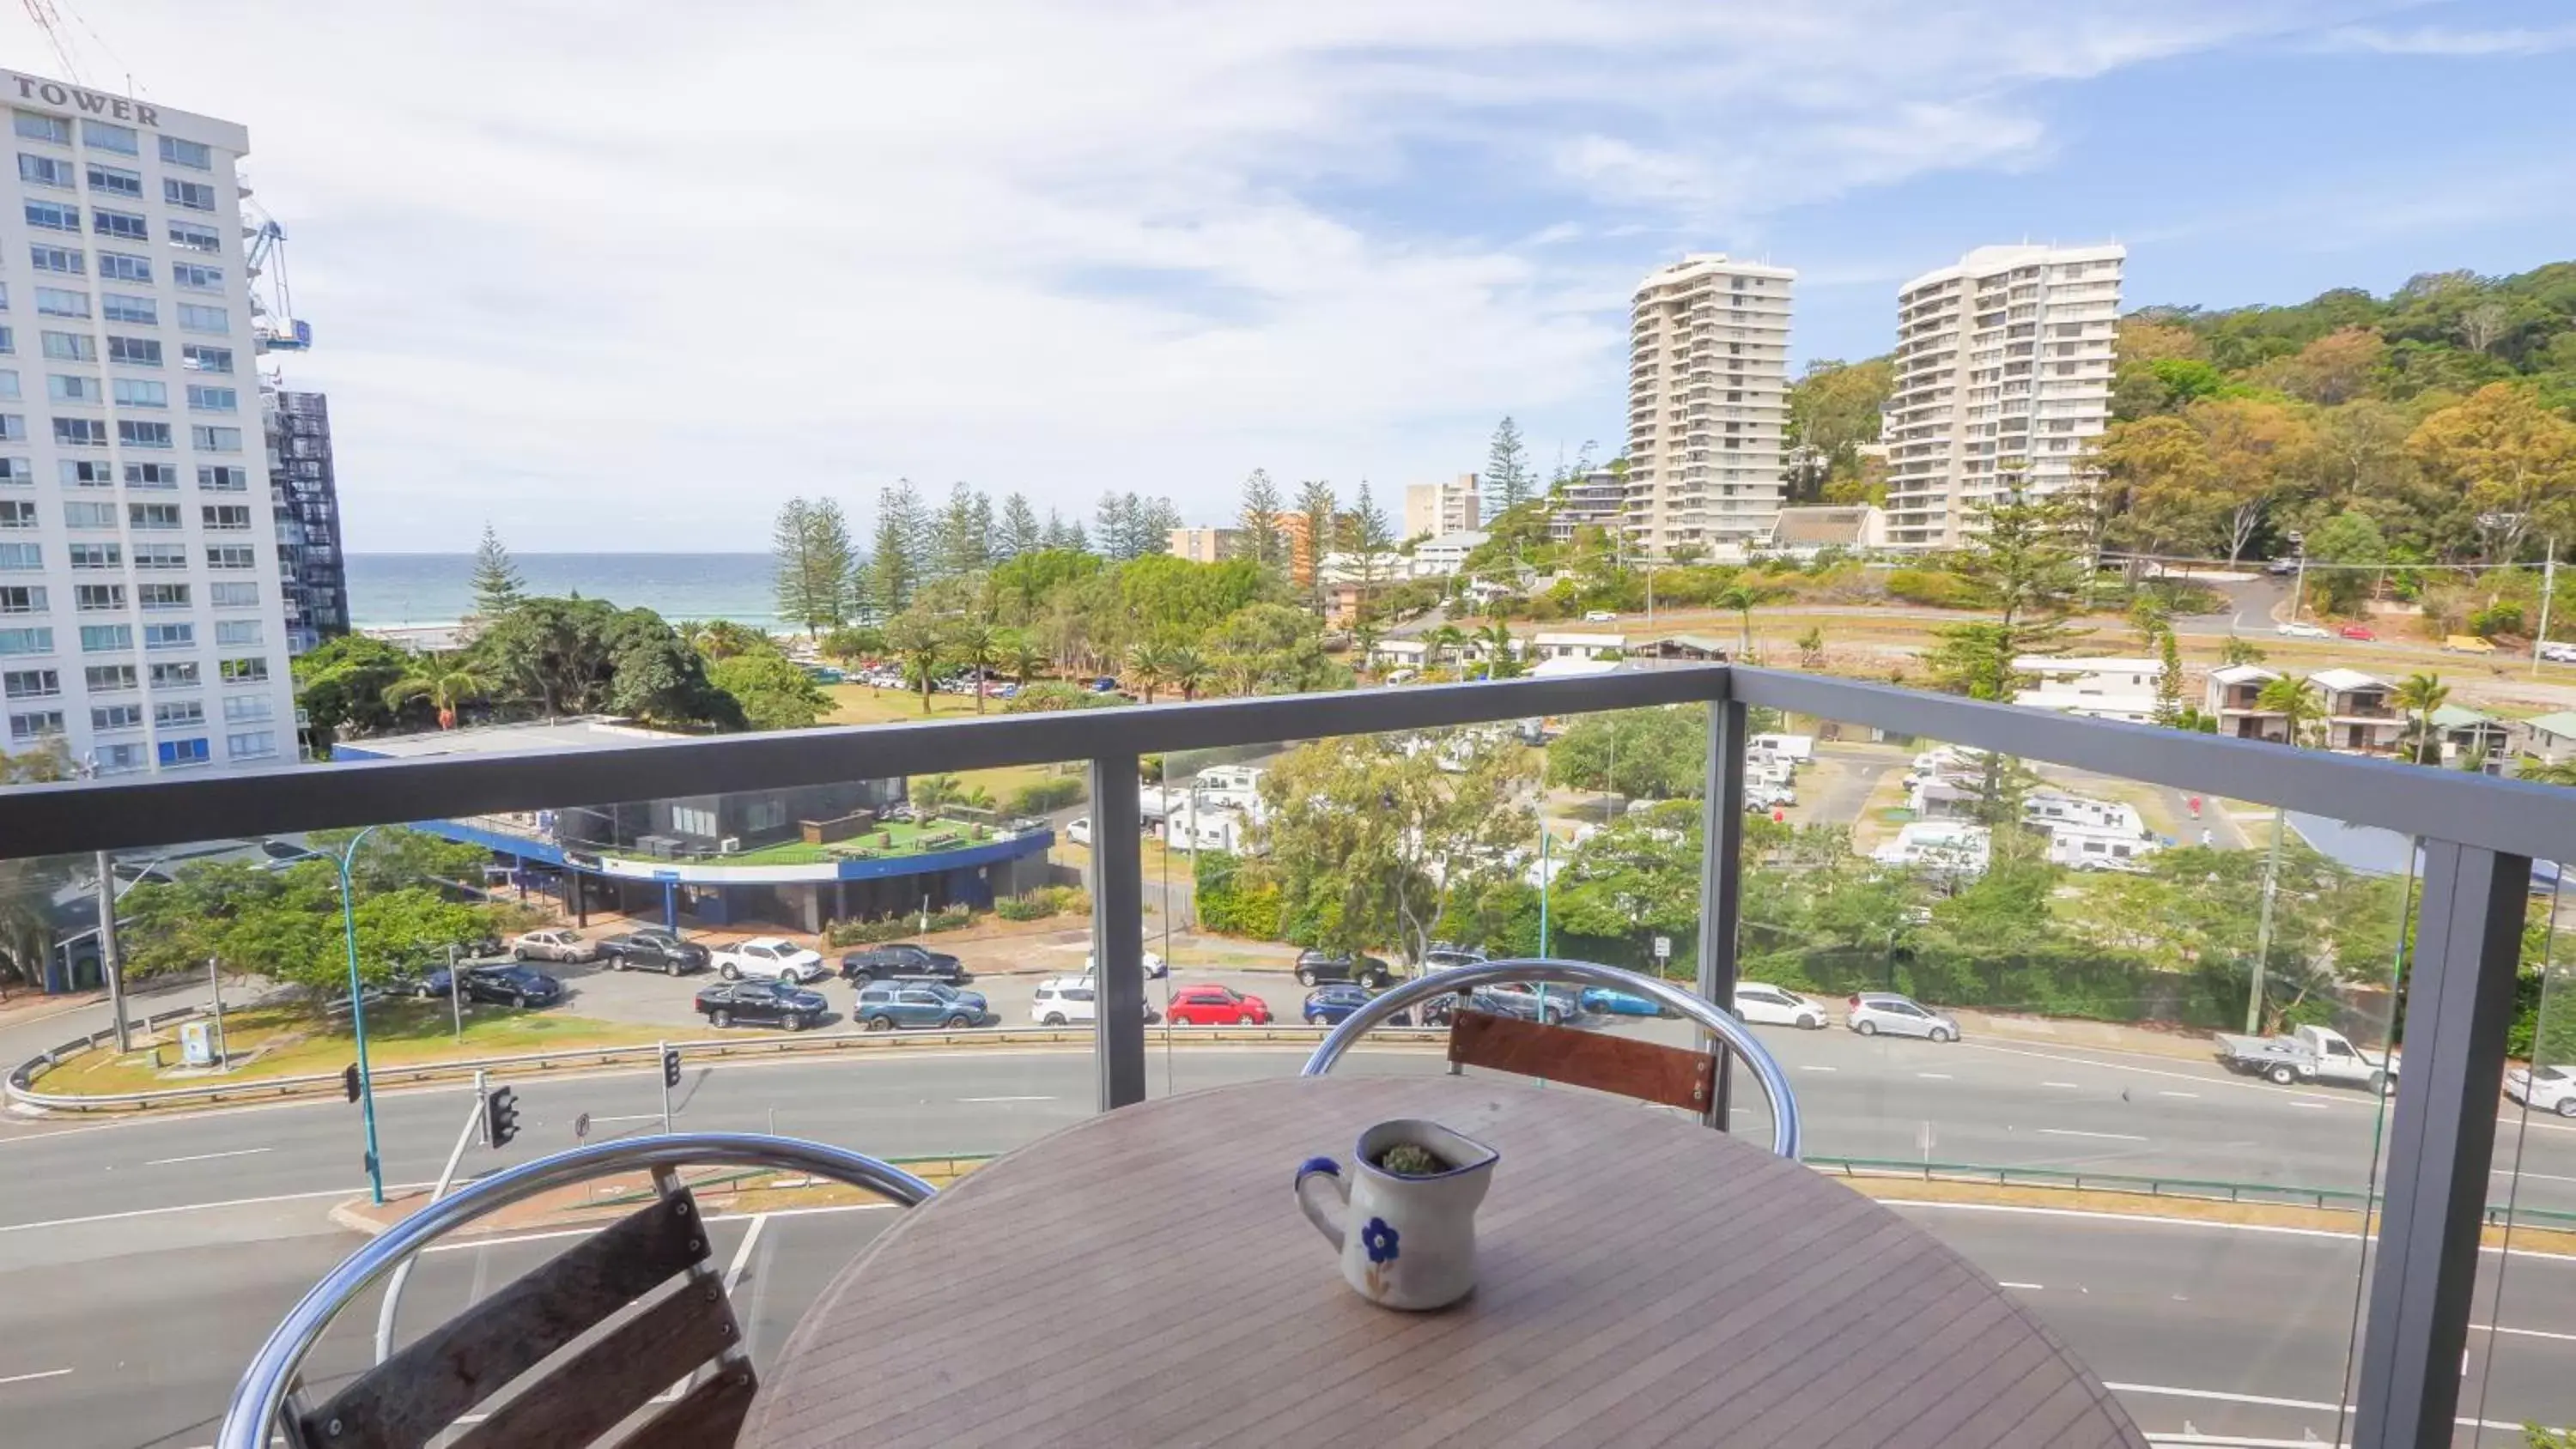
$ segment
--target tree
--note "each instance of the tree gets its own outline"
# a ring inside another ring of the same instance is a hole
[[[949,658],[973,676],[976,713],[985,713],[988,674],[1002,657],[1004,640],[1001,633],[988,623],[971,617],[952,624],[947,633],[946,651]]]
[[[994,534],[994,518],[989,498],[960,481],[952,486],[951,496],[936,525],[936,552],[938,576],[945,578],[965,577],[983,573],[993,561],[991,550]]]
[[[1707,736],[1706,708],[1696,707],[1629,710],[1580,716],[1546,750],[1546,781],[1551,786],[1586,791],[1605,791],[1634,799],[1695,799],[1703,793]]]
[[[1507,513],[1531,499],[1534,484],[1521,434],[1513,418],[1507,415],[1497,424],[1491,439],[1486,470],[1481,482],[1487,518]]]
[[[2286,674],[2264,682],[2256,697],[2257,710],[2282,715],[2287,741],[2294,747],[2304,747],[2325,720],[2324,705],[2305,677]]]
[[[2271,360],[2253,369],[2253,381],[2311,403],[2331,408],[2353,400],[2367,390],[2385,358],[2386,344],[2374,329],[2350,326],[2314,340],[2294,355]]]
[[[1789,388],[1786,444],[1793,450],[1805,450],[1812,456],[1812,471],[1801,479],[1800,497],[1817,497],[1827,479],[1859,475],[1859,447],[1880,438],[1881,410],[1893,386],[1893,364],[1884,357],[1854,363],[1830,360],[1811,361],[1798,381]]]
[[[487,520],[477,547],[471,581],[474,603],[474,617],[485,620],[497,619],[515,607],[525,595],[524,580],[493,525]]]
[[[1015,559],[1050,545],[1028,499],[1020,492],[1013,492],[1005,499],[995,553],[998,561]]]
[[[2431,477],[2458,490],[2476,516],[2481,535],[2492,541],[2485,555],[2491,561],[2514,561],[2535,524],[2558,536],[2575,536],[2576,492],[2576,424],[2541,407],[2528,388],[2495,382],[2424,419],[2407,440],[2406,448]]]
[[[1279,491],[1263,469],[1256,468],[1248,475],[1243,487],[1239,513],[1237,555],[1285,578],[1289,568],[1289,540],[1278,519],[1284,505]]]
[[[2448,701],[2450,690],[2436,674],[2417,672],[2401,682],[2393,692],[2392,702],[2410,717],[2404,741],[2408,758],[2415,763],[2437,765],[2441,762],[2441,738],[2431,719]]]
[[[1937,687],[1978,699],[2009,700],[2018,684],[2013,661],[2024,656],[2058,654],[2080,635],[2065,624],[2088,579],[2081,556],[2071,545],[2067,506],[2058,499],[2023,500],[2009,491],[2005,500],[1980,510],[1968,545],[1952,563],[1952,570],[1992,601],[1999,618],[1933,628],[1937,642],[1928,660]]]
[[[832,702],[807,671],[774,649],[741,652],[713,662],[708,669],[708,682],[737,699],[750,728],[760,730],[785,730],[811,727],[832,710]]]
[[[422,657],[417,668],[384,688],[383,697],[387,709],[397,713],[413,701],[426,700],[435,709],[441,730],[455,728],[460,706],[467,701],[487,697],[494,691],[494,681],[463,654],[453,652]]]
[[[2091,465],[2102,473],[2102,485],[2116,513],[2112,531],[2120,542],[2146,551],[2166,552],[2190,545],[2203,532],[2209,491],[2216,480],[2216,468],[2203,433],[2180,417],[2167,413],[2112,424],[2091,451]]]
[[[299,706],[305,711],[321,748],[339,736],[389,730],[401,723],[402,709],[386,704],[387,689],[416,670],[418,657],[400,646],[365,635],[351,634],[328,639],[292,661]]]
[[[881,628],[865,625],[839,627],[825,635],[818,646],[825,657],[847,663],[883,654],[886,648],[885,634]]]
[[[1128,652],[1127,673],[1142,694],[1144,704],[1153,704],[1156,691],[1167,677],[1167,656],[1162,646],[1148,642],[1136,645]]]
[[[900,662],[906,683],[920,692],[923,714],[930,714],[933,692],[946,656],[945,638],[937,620],[917,611],[908,611],[893,620],[887,627],[888,644]]]
[[[877,525],[867,571],[866,597],[868,606],[879,619],[890,619],[907,609],[926,572],[922,546],[927,524],[921,499],[907,479],[880,491]]]
[[[5,968],[5,976],[27,985],[41,984],[53,943],[54,923],[52,903],[56,893],[69,883],[69,874],[60,858],[20,857],[0,861],[0,968]],[[5,988],[0,988],[0,999],[5,999]]]
[[[1212,664],[1240,694],[1306,691],[1324,687],[1339,673],[1324,652],[1317,621],[1301,609],[1280,603],[1253,602],[1233,611],[1203,636],[1203,646],[1212,653]]]
[[[1166,651],[1163,664],[1170,683],[1181,690],[1185,701],[1194,701],[1198,690],[1204,686],[1213,669],[1205,653],[1191,645],[1177,645]]]
[[[1307,583],[1311,591],[1310,605],[1318,615],[1324,613],[1327,588],[1321,565],[1323,557],[1332,550],[1339,503],[1330,484],[1324,480],[1308,480],[1301,483],[1296,501],[1298,511],[1303,518],[1309,562]]]
[[[1750,635],[1750,613],[1770,596],[1770,591],[1759,586],[1740,581],[1724,587],[1708,601],[1711,607],[1736,612],[1739,616],[1739,658],[1748,657],[1754,652]]]
[[[1022,691],[1027,689],[1048,666],[1048,655],[1024,630],[1005,631],[1000,642],[1000,656],[1002,665]]]
[[[1476,631],[1474,638],[1487,657],[1485,678],[1496,680],[1514,678],[1522,673],[1522,664],[1515,652],[1516,641],[1508,623],[1497,617]]]
[[[1422,637],[1426,648],[1426,667],[1437,668],[1442,664],[1444,656],[1454,659],[1457,653],[1467,643],[1468,635],[1455,624],[1444,623],[1426,632]]]
[[[1819,669],[1823,667],[1826,657],[1826,637],[1822,625],[1812,625],[1793,639],[1793,646],[1798,652],[1800,667],[1807,669]]]
[[[2179,727],[2185,718],[2182,699],[2183,669],[2176,633],[2167,626],[2158,635],[2159,666],[2153,722],[2168,727]]]
[[[2228,666],[2261,663],[2267,656],[2266,651],[2252,640],[2231,633],[2221,644],[2221,663]]]
[[[1357,612],[1364,618],[1369,614],[1371,599],[1395,542],[1392,526],[1386,512],[1375,504],[1370,485],[1362,480],[1350,517],[1350,550],[1356,555],[1360,574]]]
[[[2366,514],[2348,508],[2306,532],[2303,548],[2312,563],[2335,566],[2309,570],[2306,587],[2319,593],[2318,609],[2330,613],[2349,613],[2367,594],[2371,580],[2369,566],[2387,563],[2389,553],[2378,524]]]
[[[2233,567],[2274,502],[2290,488],[2294,479],[2311,469],[2315,446],[2313,431],[2297,413],[2277,403],[2245,398],[2214,398],[2190,404],[2183,416],[2205,437],[2214,472],[2209,501],[2216,537],[2226,547],[2228,563]]]
[[[845,619],[855,564],[847,524],[838,504],[827,498],[814,503],[798,497],[783,504],[773,529],[776,607],[782,620],[803,625],[812,639],[826,629],[838,627]]]

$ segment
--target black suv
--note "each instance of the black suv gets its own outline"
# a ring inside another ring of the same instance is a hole
[[[911,943],[889,943],[847,952],[841,959],[840,975],[853,982],[897,980],[923,980],[955,985],[972,979],[956,956]]]
[[[1373,990],[1382,989],[1395,980],[1395,972],[1386,960],[1363,954],[1356,956],[1311,949],[1300,952],[1296,962],[1295,975],[1300,984],[1311,987],[1324,982],[1357,981]]]
[[[674,976],[707,968],[711,953],[702,945],[684,940],[666,929],[643,928],[602,940],[599,944],[600,954],[614,970],[640,969],[661,971]]]

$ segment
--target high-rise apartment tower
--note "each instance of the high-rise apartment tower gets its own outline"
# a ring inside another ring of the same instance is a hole
[[[1783,500],[1782,439],[1787,416],[1786,359],[1794,270],[1700,253],[1650,275],[1636,292],[1633,306],[1627,488],[1623,523],[1630,545],[1661,559],[1684,547],[1706,552],[1766,534]]]

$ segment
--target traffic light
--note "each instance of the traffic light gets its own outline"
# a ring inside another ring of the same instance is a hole
[[[518,1114],[513,1089],[501,1086],[488,1092],[485,1099],[485,1125],[488,1145],[496,1149],[510,1142],[518,1130]]]
[[[666,1048],[662,1055],[662,1069],[663,1083],[666,1088],[678,1087],[681,1079],[681,1054],[679,1050]]]
[[[347,1100],[352,1103],[358,1102],[361,1095],[361,1078],[358,1066],[353,1063],[345,1067],[342,1076],[344,1091]]]

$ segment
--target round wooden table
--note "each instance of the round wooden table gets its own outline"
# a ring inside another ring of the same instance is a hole
[[[1919,1228],[1841,1184],[1676,1115],[1586,1092],[1492,1077],[1338,1077],[1265,1081],[1155,1100],[1088,1120],[1001,1158],[900,1220],[837,1277],[791,1336],[743,1432],[745,1446],[1293,1445],[1558,1445],[2143,1446],[2144,1440],[2102,1384],[2004,1290]],[[1427,1315],[1382,1310],[1344,1286],[1333,1248],[1299,1213],[1290,1180],[1307,1156],[1348,1157],[1361,1127],[1402,1116],[1432,1118],[1496,1147],[1502,1156],[1478,1219],[1480,1287],[1460,1305]]]

